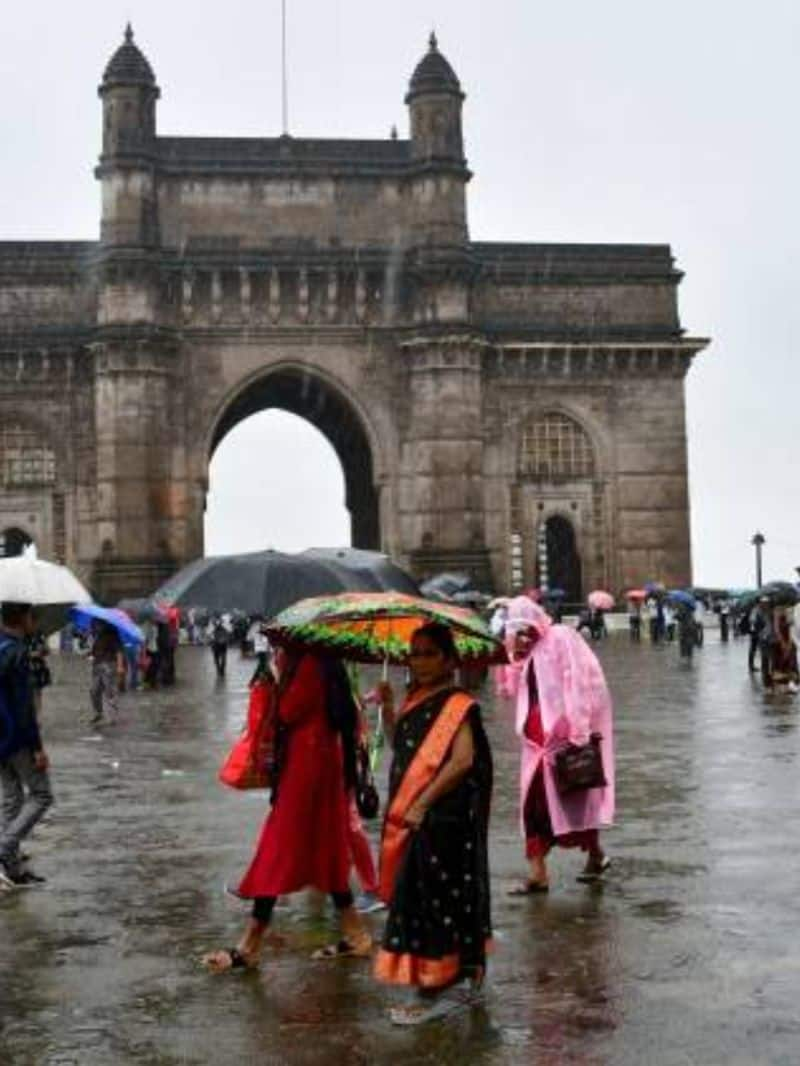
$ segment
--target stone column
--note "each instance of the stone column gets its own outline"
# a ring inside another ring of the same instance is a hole
[[[421,577],[446,569],[468,570],[482,585],[491,582],[486,544],[483,482],[482,345],[476,337],[467,334],[436,339],[414,339],[404,345],[409,375],[409,424],[403,451],[403,490],[401,496],[401,526],[405,552]]]
[[[185,477],[182,469],[183,451],[181,430],[174,417],[175,399],[175,349],[160,338],[142,333],[139,337],[108,332],[96,345],[95,412],[97,455],[97,536],[99,552],[92,581],[98,593],[108,603],[124,596],[140,596],[152,592],[176,567],[183,553],[183,529],[186,522]]]

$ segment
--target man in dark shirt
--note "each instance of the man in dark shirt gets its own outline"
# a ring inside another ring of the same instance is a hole
[[[0,789],[2,793],[2,827],[0,831],[0,888],[29,887],[45,880],[22,867],[20,845],[52,804],[53,798],[48,775],[49,762],[42,744],[34,703],[26,638],[34,632],[35,625],[31,606],[23,604],[3,603],[0,609],[0,755]]]
[[[98,725],[105,719],[114,722],[117,710],[117,694],[127,675],[127,664],[122,643],[116,629],[106,622],[100,621],[94,625],[94,638],[92,646],[92,675],[90,697],[94,713],[91,724]]]

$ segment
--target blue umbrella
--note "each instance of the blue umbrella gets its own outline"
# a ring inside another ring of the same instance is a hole
[[[696,606],[696,599],[689,593],[682,590],[672,590],[667,593],[667,599],[672,602],[686,606],[693,611]]]
[[[96,604],[85,604],[70,608],[69,614],[72,620],[79,629],[86,630],[90,628],[92,622],[96,620],[104,622],[115,628],[124,644],[130,646],[144,643],[144,635],[137,625],[118,609],[106,608]]]

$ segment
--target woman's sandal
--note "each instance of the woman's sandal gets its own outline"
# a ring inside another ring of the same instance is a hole
[[[507,894],[512,897],[523,897],[538,894],[543,894],[549,892],[549,882],[528,881],[524,884],[513,888]]]
[[[359,947],[344,937],[336,943],[328,945],[314,952],[311,960],[326,961],[348,958],[368,958],[372,951],[372,943],[371,939],[364,946]]]
[[[232,972],[239,972],[252,971],[258,969],[258,961],[250,960],[236,948],[229,948],[204,956],[202,960],[203,966],[212,973],[217,974]],[[230,961],[228,965],[223,965],[216,961],[226,956]]]
[[[579,883],[590,884],[595,884],[603,881],[605,872],[610,868],[611,860],[605,855],[598,865],[588,866],[576,879]]]

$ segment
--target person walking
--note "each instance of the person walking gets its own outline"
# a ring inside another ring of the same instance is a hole
[[[253,901],[252,916],[237,946],[204,955],[203,964],[214,974],[257,967],[277,897],[311,887],[331,895],[339,916],[342,937],[338,942],[313,954],[319,960],[368,957],[372,949],[372,937],[355,907],[349,884],[351,857],[348,836],[348,793],[355,785],[355,737],[357,713],[346,671],[338,659],[308,653],[298,658],[279,648],[274,659],[278,675],[277,714],[279,732],[276,778],[272,794],[273,806],[265,822],[252,862],[235,892],[238,897]]]
[[[105,721],[112,722],[116,719],[118,691],[124,686],[127,669],[127,662],[122,643],[116,629],[111,625],[103,621],[94,622],[94,638],[92,646],[92,671],[90,697],[93,710],[92,725],[97,725]]]
[[[256,618],[251,625],[248,634],[248,640],[252,645],[256,661],[254,672],[250,682],[251,687],[260,677],[265,675],[269,669],[270,644],[266,634],[263,630],[264,620],[260,618]]]
[[[214,663],[218,678],[225,678],[228,646],[231,636],[231,631],[223,618],[218,616],[212,619],[210,626],[211,646]]]
[[[641,641],[641,636],[642,614],[640,602],[632,599],[628,601],[628,611],[629,629],[631,642],[638,643]]]
[[[158,688],[161,670],[157,625],[151,617],[144,621],[142,628],[144,639],[144,649],[146,657],[146,666],[144,676],[144,683],[151,690]]]
[[[493,773],[491,752],[475,699],[455,684],[458,655],[450,628],[432,622],[419,628],[412,638],[410,661],[412,684],[403,706],[395,715],[392,689],[387,683],[381,686],[384,724],[394,752],[390,775],[390,792],[381,845],[380,896],[390,906],[381,949],[375,961],[375,975],[380,981],[417,989],[417,1001],[389,1012],[392,1021],[399,1025],[415,1025],[444,1013],[465,1002],[458,992],[448,997],[444,992],[467,980],[473,993],[482,987],[491,932],[488,827]]]
[[[27,640],[27,645],[31,671],[31,681],[34,704],[34,709],[38,719],[41,715],[43,690],[52,684],[52,675],[47,662],[49,651],[46,638],[40,631],[36,630]]]
[[[0,789],[2,793],[2,827],[0,831],[0,888],[30,887],[46,880],[25,867],[19,847],[54,802],[48,773],[49,761],[42,742],[34,701],[31,667],[25,639],[35,633],[32,607],[24,604],[3,603],[0,609],[0,767]]]
[[[515,635],[514,655],[523,664],[516,712],[516,730],[522,746],[520,805],[521,820],[530,870],[526,882],[510,894],[525,896],[549,891],[547,856],[553,847],[578,848],[588,853],[586,865],[578,880],[587,884],[601,880],[610,863],[600,845],[599,830],[613,824],[615,796],[612,705],[601,666],[589,646],[567,627],[555,625],[539,607],[522,597],[511,602],[509,624]],[[594,734],[599,734],[605,786],[569,792],[561,792],[555,766],[556,755],[568,744],[587,744]]]

